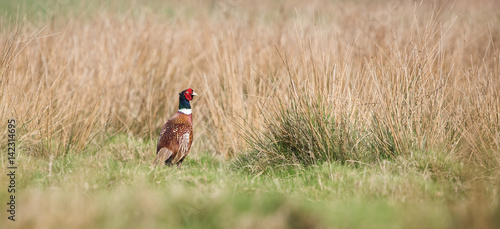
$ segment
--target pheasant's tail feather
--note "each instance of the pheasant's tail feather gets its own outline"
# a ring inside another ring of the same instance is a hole
[[[183,153],[182,152],[178,152],[175,156],[172,161],[173,164],[177,164],[182,158],[183,157]]]
[[[179,149],[173,160],[172,159],[173,164],[177,164],[178,162],[182,161],[185,156],[187,155],[190,148],[190,132],[183,134],[181,138],[179,140]]]
[[[162,148],[158,153],[153,162],[151,166],[153,167],[157,166],[159,162],[163,162],[170,158],[172,155],[172,151],[171,151],[166,148]]]

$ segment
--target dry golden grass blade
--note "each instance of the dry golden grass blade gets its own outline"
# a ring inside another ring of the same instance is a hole
[[[300,114],[318,111],[305,109],[304,104],[312,102],[326,108],[321,115],[347,120],[358,129],[371,130],[379,151],[406,153],[417,146],[422,148],[445,147],[452,153],[481,160],[477,152],[487,149],[498,150],[499,81],[496,76],[499,68],[498,46],[494,43],[500,35],[500,29],[490,22],[496,13],[493,9],[497,3],[485,0],[487,6],[476,4],[470,7],[461,2],[454,4],[370,3],[366,4],[319,1],[299,11],[291,6],[303,6],[301,1],[291,4],[261,3],[272,10],[260,11],[260,6],[241,2],[229,10],[186,4],[179,8],[179,15],[195,8],[199,14],[188,19],[170,18],[147,9],[114,14],[99,9],[92,18],[79,13],[65,21],[63,16],[51,23],[12,25],[7,21],[3,21],[0,43],[4,43],[0,85],[2,89],[0,114],[2,119],[14,115],[22,122],[23,145],[31,154],[47,156],[58,149],[77,153],[107,137],[111,130],[146,138],[156,138],[161,125],[177,108],[177,92],[187,87],[198,88],[202,95],[193,102],[195,130],[193,152],[208,151],[231,157],[248,146],[240,134],[243,129],[262,130],[265,119],[262,112],[275,110],[279,105],[277,97],[287,106],[298,106]],[[326,132],[325,125],[311,133],[315,139]],[[457,15],[467,8],[466,16]],[[359,147],[361,139],[353,139]]]

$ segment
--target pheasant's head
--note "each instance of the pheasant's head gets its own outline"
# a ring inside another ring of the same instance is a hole
[[[183,95],[184,97],[187,101],[191,101],[193,98],[193,96],[197,96],[197,94],[190,88],[187,89],[183,91],[179,94],[182,98]]]
[[[193,98],[193,96],[197,96],[197,94],[190,88],[189,88],[179,93],[179,111],[186,114],[191,114],[191,109],[190,102]]]

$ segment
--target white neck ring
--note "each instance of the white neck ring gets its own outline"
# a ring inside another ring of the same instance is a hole
[[[184,114],[188,115],[192,114],[192,110],[190,109],[182,108],[184,109],[179,109],[178,112],[180,112]]]

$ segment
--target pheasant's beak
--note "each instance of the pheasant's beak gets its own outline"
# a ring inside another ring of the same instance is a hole
[[[193,91],[194,92],[190,95],[195,96],[199,96]]]

